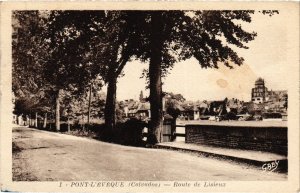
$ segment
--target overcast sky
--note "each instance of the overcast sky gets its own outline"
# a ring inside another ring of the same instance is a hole
[[[248,31],[256,31],[258,34],[255,40],[247,44],[250,49],[236,49],[239,55],[245,58],[244,66],[237,66],[232,70],[222,66],[218,69],[202,69],[196,60],[192,59],[182,62],[176,64],[170,74],[164,80],[163,91],[178,93],[182,94],[187,100],[213,100],[224,99],[225,97],[232,98],[238,98],[246,101],[250,100],[251,90],[257,77],[261,77],[265,79],[266,85],[269,89],[278,90],[282,90],[287,89],[287,82],[284,77],[287,76],[286,51],[287,47],[286,42],[286,30],[285,13],[281,12],[271,17],[257,13],[253,17],[252,23],[243,25],[244,29]],[[144,64],[136,61],[133,61],[125,66],[124,72],[125,76],[118,79],[117,92],[117,100],[132,99],[138,99],[140,91],[143,90],[145,96],[149,95],[149,90],[145,90],[145,79],[140,79],[143,68],[148,68],[148,64]]]

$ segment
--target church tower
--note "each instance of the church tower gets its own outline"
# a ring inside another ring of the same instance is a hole
[[[255,82],[255,88],[252,88],[252,92],[251,96],[252,98],[252,102],[257,103],[255,104],[259,104],[262,103],[266,101],[266,96],[268,91],[266,86],[265,88],[265,84],[264,79],[260,78],[258,78]]]

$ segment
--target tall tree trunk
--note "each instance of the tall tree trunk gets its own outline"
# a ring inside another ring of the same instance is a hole
[[[70,118],[68,116],[67,124],[68,128],[68,132],[70,132],[71,128],[70,130]]]
[[[116,102],[116,81],[117,77],[113,74],[111,73],[109,77],[108,76],[108,81],[107,94],[105,106],[105,130],[106,128],[105,136],[106,134],[105,139],[110,140],[112,139],[113,132],[115,128],[116,122],[116,108],[115,110]]]
[[[55,117],[56,131],[60,131],[60,94],[61,90],[60,89],[57,91],[56,102]]]
[[[32,123],[31,118],[31,113],[30,111],[29,118],[29,125],[28,123],[29,127],[31,127],[31,121]]]
[[[84,118],[84,114],[82,114],[81,117],[81,122],[82,130],[85,130],[85,125]]]
[[[45,129],[47,126],[47,113],[45,113],[44,117],[43,128]]]
[[[163,25],[161,19],[161,12],[157,11],[158,12],[153,12],[151,19],[152,30],[151,33],[151,43],[150,47],[151,51],[149,68],[150,88],[150,101],[151,119],[149,127],[149,134],[147,139],[148,143],[153,144],[157,143],[162,141],[163,116],[162,105],[162,92],[161,71],[162,55],[163,41],[160,34],[163,28]]]
[[[35,123],[34,124],[35,128],[38,128],[38,113],[36,111],[35,116]]]
[[[90,84],[89,92],[89,96],[88,109],[88,117],[87,124],[89,128],[90,120],[91,106],[91,102],[92,88],[92,84]]]
[[[34,127],[34,120],[31,112],[30,117],[30,127]]]

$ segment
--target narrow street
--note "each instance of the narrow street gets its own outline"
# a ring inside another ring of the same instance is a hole
[[[49,132],[19,126],[13,129],[13,180],[18,181],[55,181],[62,180],[66,181],[75,180],[137,180],[141,181],[146,180],[166,180],[170,181],[175,180],[223,180],[287,180],[287,175],[283,174],[266,172],[251,168],[245,165],[210,158],[200,157],[191,154],[173,151],[158,149],[150,149],[124,146],[102,142],[96,140]]]

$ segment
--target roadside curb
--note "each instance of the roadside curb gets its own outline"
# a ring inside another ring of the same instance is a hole
[[[271,164],[272,162],[279,161],[279,164],[276,170],[276,172],[283,173],[287,173],[288,171],[288,159],[277,160],[263,161],[238,157],[228,155],[213,153],[214,152],[204,151],[198,150],[185,148],[181,147],[177,147],[160,144],[156,144],[158,145],[154,145],[154,148],[170,150],[177,151],[179,151],[187,153],[194,153],[201,156],[206,157],[220,159],[227,161],[232,161],[238,163],[246,164],[254,167],[261,170],[263,165]]]

